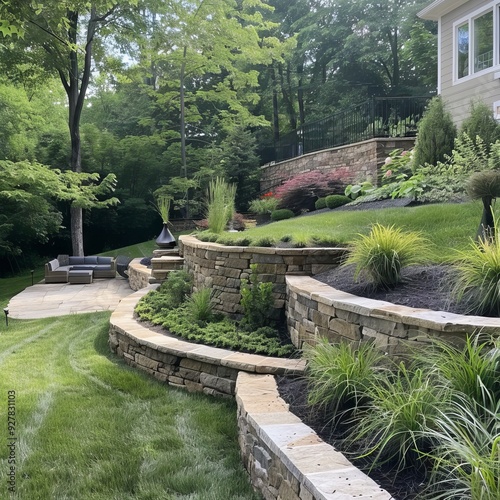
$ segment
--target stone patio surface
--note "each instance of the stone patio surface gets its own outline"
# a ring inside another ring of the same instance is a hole
[[[89,284],[71,284],[67,283],[53,284],[46,284],[42,282],[29,287],[11,299],[8,305],[9,317],[16,319],[33,319],[72,314],[114,310],[121,300],[134,292],[130,287],[128,281],[122,277],[113,279],[98,279]]]

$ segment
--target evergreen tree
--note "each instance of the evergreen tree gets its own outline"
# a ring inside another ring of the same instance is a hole
[[[471,107],[470,116],[462,124],[460,131],[462,133],[466,133],[476,145],[476,138],[479,136],[489,152],[493,143],[500,139],[500,126],[494,119],[492,110],[485,103],[479,102],[472,102]]]
[[[457,129],[452,120],[450,113],[445,110],[444,103],[440,97],[435,97],[430,103],[422,119],[419,124],[414,156],[414,166],[425,165],[426,163],[434,165],[439,161],[444,161],[446,155],[450,155],[454,146],[454,141],[457,134]]]

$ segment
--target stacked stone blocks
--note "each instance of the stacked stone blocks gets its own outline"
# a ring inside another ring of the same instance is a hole
[[[386,302],[359,297],[337,290],[310,277],[288,276],[287,281],[287,292],[286,313],[288,329],[293,343],[301,349],[304,343],[315,345],[322,336],[331,342],[371,340],[388,355],[397,357],[424,343],[429,343],[432,338],[439,337],[455,342],[461,342],[467,334],[471,335],[479,332],[497,334],[500,328],[500,319],[459,315],[445,312],[405,307]]]
[[[285,181],[301,173],[317,170],[327,173],[341,169],[348,169],[347,183],[358,182],[370,179],[374,183],[378,182],[379,170],[389,153],[395,149],[411,149],[414,145],[414,138],[377,138],[358,143],[306,154],[295,158],[261,167],[261,178],[260,183],[261,191],[265,192],[274,189]]]
[[[344,248],[291,248],[235,247],[224,246],[214,243],[202,242],[192,236],[181,236],[179,243],[180,253],[184,257],[185,267],[194,276],[194,286],[195,290],[205,287],[212,289],[215,309],[234,317],[241,316],[242,312],[240,288],[242,279],[249,279],[251,273],[250,264],[257,264],[258,273],[260,282],[273,282],[273,290],[275,314],[278,317],[284,309],[286,294],[285,276],[295,274],[304,275],[312,275],[337,266],[345,252]]]

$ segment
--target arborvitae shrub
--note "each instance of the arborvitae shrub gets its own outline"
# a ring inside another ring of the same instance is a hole
[[[278,221],[288,219],[294,217],[294,213],[292,210],[286,209],[280,209],[273,211],[271,214],[271,220],[274,221]]]
[[[421,121],[419,122],[417,138],[414,153],[414,165],[418,167],[427,163],[435,165],[439,161],[445,161],[445,155],[450,155],[454,146],[454,141],[457,134],[457,130],[452,120],[450,113],[445,110],[443,102],[440,97],[435,97],[431,101]]]
[[[326,197],[321,197],[316,200],[315,205],[316,210],[318,210],[326,208],[327,204],[326,203]]]
[[[500,139],[500,126],[494,118],[492,110],[485,104],[481,102],[472,102],[471,105],[470,115],[462,124],[460,131],[461,133],[465,132],[473,141],[476,145],[476,137],[478,136],[483,140],[488,152],[490,149],[491,144]]]
[[[326,197],[326,204],[328,208],[333,209],[344,205],[352,201],[348,196],[342,195],[331,195]]]

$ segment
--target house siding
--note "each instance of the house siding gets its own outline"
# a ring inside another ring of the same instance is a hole
[[[494,78],[494,74],[500,70],[500,66],[494,66],[485,74],[458,82],[454,82],[453,67],[453,60],[454,54],[453,45],[454,41],[453,37],[454,23],[458,20],[482,8],[495,5],[491,0],[481,1],[471,0],[441,18],[441,64],[440,73],[441,77],[440,88],[441,94],[448,110],[452,115],[454,122],[459,126],[469,116],[471,102],[481,100],[492,109],[493,103],[500,100],[500,80]]]

